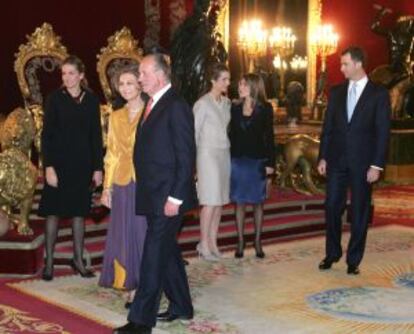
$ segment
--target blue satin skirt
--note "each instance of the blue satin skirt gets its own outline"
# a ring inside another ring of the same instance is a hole
[[[231,158],[231,171],[230,194],[231,201],[240,204],[258,204],[263,203],[266,197],[266,184],[265,159],[255,159],[243,157],[239,158]]]

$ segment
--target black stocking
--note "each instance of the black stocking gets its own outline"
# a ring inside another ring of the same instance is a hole
[[[261,258],[264,253],[263,252],[261,242],[261,237],[263,221],[263,204],[258,204],[254,206],[254,213],[255,233],[255,243],[256,255]]]
[[[73,218],[72,229],[73,239],[74,259],[73,257],[74,263],[79,270],[79,271],[84,273],[86,271],[83,260],[84,240],[84,235],[85,229],[84,218],[82,217],[75,217]]]
[[[58,224],[59,218],[56,216],[48,216],[46,220],[45,233],[45,250],[46,254],[45,263],[45,272],[50,275],[52,274],[53,270],[53,259],[54,249],[56,241],[58,228]]]
[[[237,204],[236,207],[236,223],[238,238],[238,244],[236,253],[236,257],[238,255],[244,256],[242,255],[244,248],[244,234],[245,214],[245,205],[243,204]]]

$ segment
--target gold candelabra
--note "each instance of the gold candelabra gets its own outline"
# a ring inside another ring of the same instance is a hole
[[[288,67],[288,66],[287,62],[283,60],[280,56],[281,55],[275,55],[272,62],[274,68],[278,70],[282,69],[282,67],[285,71]]]
[[[279,98],[283,100],[284,98],[285,84],[285,72],[288,67],[287,58],[293,54],[295,43],[297,39],[290,27],[275,27],[270,30],[270,33],[262,27],[262,21],[256,19],[247,21],[243,21],[239,31],[237,44],[247,58],[249,64],[248,68],[249,72],[253,72],[255,69],[255,59],[268,54],[274,55],[273,66],[280,72],[280,91]]]
[[[337,33],[335,33],[332,25],[318,25],[310,38],[311,49],[313,53],[320,57],[321,64],[314,101],[312,107],[312,118],[315,120],[322,120],[323,118],[327,103],[327,98],[325,92],[326,81],[327,77],[326,64],[326,60],[328,56],[334,54],[337,50],[339,37]]]
[[[287,68],[287,64],[285,67],[287,57],[291,56],[293,54],[295,43],[297,39],[293,33],[291,28],[287,27],[275,27],[271,29],[271,33],[268,39],[269,47],[271,51],[275,56],[274,63],[273,61],[274,66],[279,69],[280,75],[280,93],[279,98],[283,101],[285,94],[285,72]],[[279,67],[275,66],[279,63],[277,62],[281,63]],[[277,60],[280,59],[280,61]]]
[[[265,55],[267,50],[267,31],[262,28],[262,22],[256,18],[252,20],[243,22],[239,30],[238,42],[237,44],[246,55],[248,59],[249,63],[249,72],[254,72],[254,60],[258,57]]]
[[[294,71],[300,71],[306,69],[308,65],[308,60],[306,56],[304,57],[298,56],[300,55],[295,55],[290,62],[290,68]]]
[[[311,35],[311,42],[310,40],[312,50],[315,54],[320,56],[321,62],[321,71],[324,72],[326,71],[326,59],[329,55],[334,54],[337,50],[339,36],[334,31],[332,25],[327,24],[325,25],[321,25],[316,27],[315,31]]]

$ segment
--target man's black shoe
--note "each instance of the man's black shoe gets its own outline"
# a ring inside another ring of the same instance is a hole
[[[352,275],[358,275],[360,274],[360,270],[359,270],[358,266],[354,265],[348,265],[347,272],[347,274]]]
[[[126,325],[114,329],[113,334],[151,334],[152,332],[152,328],[144,325],[141,325],[130,322],[129,321]]]
[[[333,263],[335,263],[339,261],[339,259],[332,259],[324,258],[319,264],[319,270],[327,270],[331,269]]]
[[[157,316],[157,320],[160,321],[167,322],[171,322],[178,319],[179,320],[191,320],[193,317],[193,315],[176,315],[172,314],[168,311],[160,313]]]

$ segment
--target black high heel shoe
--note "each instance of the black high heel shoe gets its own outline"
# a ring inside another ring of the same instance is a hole
[[[85,269],[84,271],[81,270],[76,263],[74,259],[72,259],[70,263],[70,265],[75,273],[79,273],[81,277],[86,278],[92,278],[96,276],[93,271]]]
[[[53,279],[53,266],[50,272],[48,272],[47,267],[44,267],[43,272],[42,270],[42,274],[41,276],[42,280],[47,281],[52,281]]]
[[[243,242],[239,242],[237,246],[237,249],[234,256],[236,257],[234,258],[242,258],[244,257],[244,253],[245,243],[243,240]]]
[[[255,242],[255,245],[256,257],[262,259],[265,257],[265,253],[263,252],[262,247],[260,242],[258,243]]]

